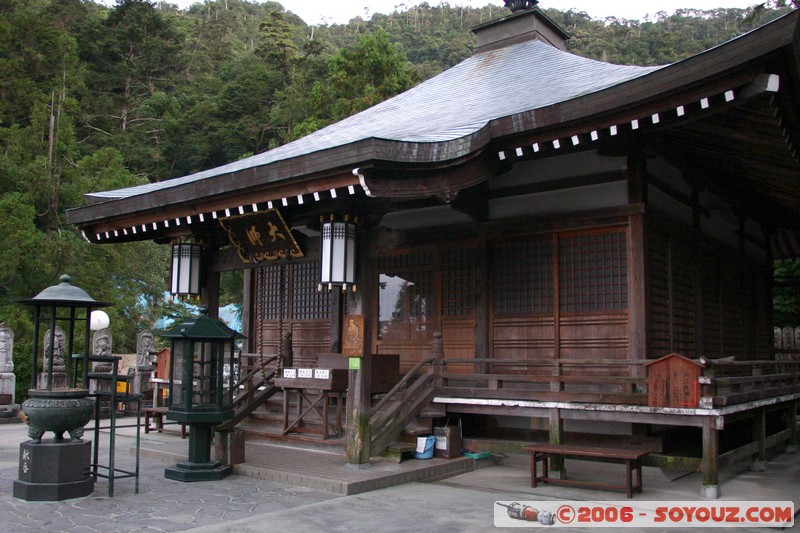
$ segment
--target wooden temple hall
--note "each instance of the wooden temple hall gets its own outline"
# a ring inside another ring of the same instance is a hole
[[[702,495],[719,497],[719,468],[744,459],[763,469],[772,449],[796,451],[800,361],[774,352],[772,310],[773,260],[800,257],[800,13],[795,11],[763,27],[683,61],[659,67],[620,66],[582,58],[565,51],[568,35],[531,2],[514,2],[524,8],[474,29],[478,41],[473,57],[391,99],[284,146],[227,165],[159,183],[85,195],[86,204],[67,213],[88,240],[101,246],[147,239],[173,247],[174,263],[199,259],[199,287],[174,290],[182,294],[196,292],[213,317],[218,308],[220,272],[244,272],[245,343],[235,417],[216,429],[243,428],[247,439],[263,438],[270,431],[265,410],[284,401],[284,426],[274,431],[286,438],[312,426],[320,404],[296,420],[292,405],[317,389],[327,412],[321,439],[343,433],[348,464],[364,465],[401,437],[408,424],[460,424],[464,439],[496,450],[538,442],[647,448],[646,465],[703,472]]]

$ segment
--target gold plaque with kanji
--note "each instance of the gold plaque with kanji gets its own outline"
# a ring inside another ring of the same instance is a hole
[[[220,219],[220,224],[227,234],[231,244],[237,251],[241,259],[246,263],[258,263],[266,260],[289,259],[302,258],[304,255],[289,228],[278,211],[274,209],[268,211]]]

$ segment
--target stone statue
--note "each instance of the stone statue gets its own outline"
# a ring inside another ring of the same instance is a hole
[[[63,372],[65,368],[65,333],[61,327],[55,326],[55,338],[52,342],[52,355],[51,352],[51,330],[47,330],[44,337],[44,348],[43,371],[46,372],[49,370],[51,357],[52,359],[53,371]]]
[[[61,327],[55,326],[53,335],[53,330],[47,330],[44,335],[43,358],[43,364],[41,373],[37,377],[37,389],[48,389],[48,375],[50,372],[50,365],[52,360],[52,380],[50,386],[54,389],[59,389],[67,387],[67,380],[65,363],[66,349],[65,343],[66,339],[65,333]]]
[[[13,330],[5,324],[0,324],[0,373],[12,373],[14,369],[13,358],[13,353],[14,337]]]
[[[0,324],[0,398],[5,398],[0,401],[0,406],[14,405],[15,401],[16,376],[13,372],[14,368],[13,359],[13,351],[14,337],[13,330],[5,324]],[[10,412],[7,407],[0,407],[0,416]],[[8,397],[10,400],[4,399]]]
[[[111,356],[113,342],[111,332],[107,327],[96,331],[93,336],[93,349],[92,354],[96,356]],[[110,373],[113,369],[113,364],[109,362],[96,362],[93,366],[93,371],[97,373]]]
[[[144,330],[137,335],[137,368],[144,369],[152,369],[153,363],[153,357],[156,353],[154,338],[152,331]]]
[[[95,332],[93,339],[93,355],[108,356],[112,355],[112,339],[110,331],[108,328],[104,328]]]

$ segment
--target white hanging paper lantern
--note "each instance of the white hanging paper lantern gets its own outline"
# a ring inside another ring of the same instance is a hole
[[[175,243],[172,247],[171,280],[171,285],[170,294],[180,296],[196,296],[200,294],[200,277],[201,245],[194,243]]]
[[[331,220],[323,221],[321,231],[320,289],[327,284],[329,291],[334,286],[341,286],[344,291],[349,286],[354,287],[355,281],[356,259],[356,225],[346,218],[343,222]]]

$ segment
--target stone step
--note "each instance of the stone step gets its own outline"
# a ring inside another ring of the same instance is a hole
[[[385,451],[381,454],[383,458],[389,461],[400,463],[405,459],[409,459],[413,457],[413,453],[417,447],[414,443],[406,442],[396,442],[389,445]]]

